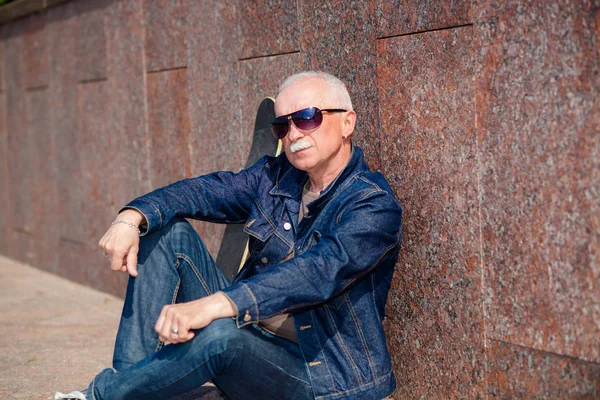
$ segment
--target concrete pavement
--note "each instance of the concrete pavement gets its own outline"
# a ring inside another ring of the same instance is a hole
[[[52,399],[55,391],[67,392],[86,388],[91,379],[102,369],[110,366],[115,335],[123,303],[121,299],[86,287],[4,257],[0,256],[0,400],[24,399],[31,400]],[[205,400],[221,398],[214,387],[209,386],[200,389],[196,395],[185,397]]]

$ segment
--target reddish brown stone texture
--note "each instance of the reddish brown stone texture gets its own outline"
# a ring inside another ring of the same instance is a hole
[[[299,30],[297,14],[297,2],[292,0],[271,0],[249,1],[241,0],[236,9],[238,26],[241,32],[241,49],[240,58],[249,58],[268,55],[275,55],[299,50]]]
[[[56,181],[58,206],[56,212],[59,219],[60,240],[64,239],[75,242],[84,240],[84,226],[81,222],[83,197],[82,190],[85,184],[81,176],[80,159],[83,155],[74,149],[78,134],[77,125],[77,88],[76,58],[72,57],[76,48],[76,40],[73,34],[77,27],[75,15],[74,2],[48,9],[48,24],[47,28],[49,52],[51,56],[50,67],[50,81],[48,94],[50,98],[51,110],[51,122],[50,127],[54,135],[56,156]],[[62,249],[58,251],[60,264],[64,270],[63,275],[70,270],[78,267],[67,261],[66,256],[69,252]]]
[[[154,71],[182,67],[187,66],[187,58],[185,42],[186,32],[186,15],[192,7],[197,7],[199,3],[188,0],[145,0],[143,3],[146,26],[145,44],[146,60],[146,71]]]
[[[5,211],[0,213],[0,254],[8,254],[9,250],[9,239],[11,222],[10,219],[10,211],[12,208],[10,201],[10,185],[9,162],[8,136],[6,126],[6,94],[0,91],[0,184],[3,190],[0,190],[0,201],[4,206]]]
[[[3,190],[0,190],[0,201],[4,206],[5,210],[11,210],[9,190],[10,186],[9,164],[8,159],[9,155],[8,146],[8,134],[6,124],[6,97],[4,79],[4,54],[3,50],[5,41],[5,31],[3,27],[0,27],[0,184]],[[0,215],[0,254],[8,254],[8,249],[9,237],[10,229],[9,212],[2,212]]]
[[[114,217],[114,207],[111,207],[111,184],[110,180],[114,166],[112,156],[112,135],[106,135],[108,122],[111,117],[109,103],[110,85],[105,81],[96,82],[80,83],[77,88],[77,136],[76,149],[80,154],[82,211],[82,215],[93,217],[94,223],[84,224],[84,237],[79,239],[86,243],[93,241],[98,241]]]
[[[243,167],[246,154],[247,142],[239,141],[241,125],[238,117],[240,105],[237,66],[240,42],[238,29],[233,28],[236,24],[235,6],[215,0],[213,1],[194,2],[195,7],[188,7],[186,22],[188,34],[185,42],[189,53],[190,60],[194,60],[187,68],[191,136],[192,174],[198,175],[219,170],[238,170]],[[217,254],[225,225],[198,223],[194,225],[203,237],[211,254]]]
[[[470,0],[458,0],[454,1],[440,0],[426,1],[404,0],[377,0],[377,31],[378,37],[386,37],[425,31],[462,25],[472,23],[472,12]]]
[[[109,82],[111,86],[110,98],[112,121],[108,129],[111,134],[111,160],[112,198],[111,211],[114,215],[120,207],[134,198],[150,190],[149,162],[146,114],[146,100],[143,55],[144,33],[143,4],[141,0],[114,3],[109,10],[109,19],[107,23],[107,39],[109,44],[108,63]],[[163,135],[171,133],[164,130]]]
[[[597,39],[598,57],[600,60],[600,10],[597,10],[596,13],[596,23]]]
[[[186,69],[173,70],[148,74],[147,78],[148,86],[148,104],[151,165],[151,187],[157,188],[187,177],[191,177],[190,143],[190,128],[188,112],[188,97],[187,92]]]
[[[242,124],[238,140],[245,143],[244,156],[244,164],[246,158],[249,153],[251,145],[256,113],[259,105],[265,97],[276,97],[278,86],[285,78],[295,73],[300,71],[302,59],[300,53],[286,55],[261,58],[240,62],[239,73],[239,95],[241,100],[240,117]]]
[[[23,42],[22,52],[21,53],[23,66],[22,85],[26,88],[37,88],[47,86],[49,81],[49,60],[47,26],[47,14],[35,14],[28,17],[24,20],[24,29],[22,38]]]
[[[375,1],[355,2],[348,2],[313,0],[303,0],[298,2],[299,22],[301,26],[301,45],[303,60],[303,69],[315,69],[333,73],[346,83],[358,116],[356,130],[353,136],[353,142],[361,146],[371,167],[376,169],[379,165],[379,127],[376,63]]]
[[[67,4],[51,8],[48,12],[48,26],[49,46],[51,57],[51,78],[49,94],[51,103],[51,126],[55,139],[57,177],[56,182],[58,206],[56,210],[59,231],[55,251],[58,258],[59,266],[55,272],[72,280],[115,293],[115,288],[108,287],[105,281],[98,279],[98,269],[109,267],[97,247],[98,238],[97,233],[90,233],[90,226],[105,227],[106,221],[96,217],[86,217],[94,215],[86,203],[91,199],[89,179],[84,179],[83,174],[90,157],[101,156],[86,148],[85,142],[90,140],[85,131],[81,131],[86,115],[78,116],[78,99],[83,102],[82,93],[78,88],[86,85],[76,84],[80,76],[76,68],[78,61],[74,56],[78,45],[78,39],[72,34],[79,29],[77,20],[75,2]],[[98,175],[97,179],[105,179],[107,167],[93,173]],[[101,103],[98,111],[103,112]],[[91,140],[99,140],[103,136]]]
[[[6,29],[2,27],[0,27],[0,93],[3,93],[5,91],[6,85],[4,81],[4,72],[5,68],[4,67],[4,50],[3,52],[4,44],[6,39],[5,34]]]
[[[68,277],[69,280],[87,285],[102,291],[113,294],[117,296],[124,297],[128,275],[123,273],[112,271],[108,261],[97,246],[100,236],[91,237],[89,235],[78,241],[73,241],[63,238],[60,239],[56,250],[60,255],[63,267],[58,274]],[[98,222],[99,228],[105,231],[109,223]]]
[[[87,81],[107,78],[107,40],[106,23],[108,11],[114,1],[112,0],[93,0],[91,1],[78,1],[74,3],[76,19],[75,38],[76,36],[76,56],[77,60],[76,69],[78,81]]]
[[[488,396],[492,398],[515,399],[598,399],[600,395],[600,365],[554,354],[546,353],[506,343],[491,340],[489,350],[489,360]]]
[[[483,371],[484,365],[483,321],[481,299],[481,269],[477,185],[477,151],[474,127],[473,82],[465,77],[472,76],[474,67],[471,44],[473,33],[470,27],[381,40],[377,43],[380,110],[382,121],[381,144],[381,167],[404,209],[402,247],[388,303],[388,340],[398,381],[397,398],[482,398],[485,392]]]
[[[195,175],[225,169],[237,170],[243,165],[245,143],[238,142],[240,122],[237,117],[240,104],[237,83],[237,56],[240,44],[238,31],[230,28],[236,25],[235,14],[235,7],[215,0],[201,3],[189,8],[187,21],[188,31],[186,42],[190,57],[195,61],[188,66],[188,81],[190,104],[189,108],[192,137],[193,170]]]
[[[600,362],[600,285],[599,203],[600,191],[600,115],[597,40],[593,6],[588,2],[563,1],[555,2],[488,2],[481,2],[476,14],[479,69],[476,75],[476,92],[478,139],[480,143],[482,222],[487,314],[490,338],[596,362]]]
[[[30,250],[32,246],[31,234],[33,230],[28,212],[31,202],[31,171],[29,167],[28,142],[28,131],[26,121],[26,103],[25,92],[21,83],[23,73],[21,51],[23,44],[23,38],[22,34],[25,30],[25,20],[20,20],[4,27],[4,57],[6,92],[6,104],[10,104],[11,112],[6,112],[6,119],[9,180],[11,208],[9,212],[10,225],[9,230],[9,243],[7,255],[20,261],[27,262],[33,262],[33,255]]]
[[[60,229],[57,216],[56,163],[56,154],[53,133],[51,126],[49,97],[47,88],[42,90],[31,90],[26,93],[27,117],[27,155],[28,173],[30,177],[29,206],[26,211],[27,224],[30,228],[34,246],[30,249],[34,256],[32,264],[44,269],[55,272],[58,266],[58,259],[56,249]]]

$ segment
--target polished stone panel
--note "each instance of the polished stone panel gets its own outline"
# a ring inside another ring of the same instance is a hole
[[[402,247],[388,302],[387,334],[399,387],[398,398],[478,398],[484,395],[484,340],[481,291],[481,270],[477,182],[477,146],[474,122],[473,81],[464,77],[472,76],[474,68],[471,43],[473,35],[472,29],[468,27],[381,40],[377,43],[380,110],[382,120],[381,143],[381,168],[404,209]]]
[[[353,136],[353,142],[361,146],[371,167],[376,169],[379,165],[379,124],[376,64],[377,60],[376,48],[375,5],[373,1],[357,2],[343,2],[327,0],[300,0],[298,4],[298,18],[302,28],[301,45],[303,61],[303,69],[320,70],[334,74],[346,83],[358,116],[356,130]]]
[[[8,148],[8,135],[6,121],[6,96],[4,78],[4,44],[6,39],[5,34],[5,28],[0,26],[0,184],[3,190],[0,190],[0,201],[8,211],[11,209],[10,200],[10,181],[8,157],[9,153]],[[0,254],[7,254],[9,245],[10,223],[9,218],[10,212],[4,212],[0,214]]]
[[[109,102],[110,86],[106,81],[79,83],[77,89],[77,136],[76,147],[80,154],[82,210],[82,216],[93,216],[94,223],[84,224],[84,237],[79,239],[86,243],[97,242],[114,218],[114,209],[110,207],[111,201],[110,177],[113,164],[111,154],[112,146],[111,142],[112,136],[106,134],[108,122],[111,118]]]
[[[76,52],[78,41],[71,33],[78,29],[75,3],[67,3],[48,10],[48,30],[51,59],[51,78],[49,95],[53,106],[51,110],[51,125],[56,145],[56,182],[58,205],[56,213],[59,220],[58,226],[59,232],[55,251],[58,257],[59,267],[55,272],[71,280],[98,288],[102,287],[109,292],[116,292],[101,280],[97,279],[96,272],[99,268],[108,267],[97,246],[100,237],[90,234],[89,226],[105,227],[106,221],[102,221],[85,206],[91,198],[89,193],[90,181],[84,178],[82,166],[91,157],[99,156],[80,144],[90,138],[79,136],[85,134],[79,130],[83,125],[78,119],[78,96],[82,100],[77,88],[83,84],[78,84],[77,59],[71,56]],[[103,167],[94,173],[98,175],[98,179],[106,179],[104,174],[107,169]],[[94,113],[93,105],[89,112]],[[111,131],[105,130],[104,136]]]
[[[488,394],[489,398],[516,399],[594,399],[600,398],[600,364],[587,362],[550,353],[535,350],[508,343],[491,340],[488,352],[489,371],[488,384]]]
[[[76,242],[61,238],[58,245],[58,250],[61,254],[61,262],[70,267],[59,270],[58,274],[67,277],[68,279],[120,297],[124,297],[127,283],[128,275],[124,273],[112,271],[110,267],[110,262],[105,258],[97,245],[100,236],[84,240],[81,242]],[[104,230],[107,228],[108,224],[100,226]]]
[[[3,190],[0,190],[0,203],[3,204],[5,210],[12,210],[11,206],[9,165],[8,133],[6,127],[6,93],[0,91],[0,184]],[[10,212],[5,211],[0,213],[0,254],[7,254],[9,251],[9,239],[11,222],[10,221]],[[0,53],[0,65],[3,60]]]
[[[378,37],[386,37],[426,31],[462,25],[473,22],[472,13],[472,2],[468,0],[456,0],[452,1],[442,0],[425,1],[405,0],[377,0],[377,33]]]
[[[0,93],[5,91],[6,85],[4,81],[4,70],[5,72],[4,63],[4,44],[7,39],[6,36],[6,28],[0,26]]]
[[[197,7],[199,2],[191,3],[185,0],[145,0],[143,3],[146,33],[145,38],[146,71],[154,71],[182,67],[187,66],[187,58],[185,42],[185,38],[187,33],[186,26],[186,15],[191,7]]]
[[[77,78],[78,81],[87,81],[107,78],[107,36],[106,27],[108,10],[114,2],[113,0],[94,0],[92,1],[80,1],[74,2],[76,21],[75,35],[76,39],[76,56],[77,62],[76,66]]]
[[[11,200],[9,236],[10,243],[8,255],[20,261],[27,262],[33,262],[31,233],[33,229],[28,212],[31,202],[31,188],[32,182],[29,162],[28,145],[29,141],[26,120],[26,109],[25,92],[22,86],[22,79],[23,73],[21,52],[23,44],[23,38],[22,34],[25,30],[25,20],[19,20],[5,27],[4,34],[4,57],[6,92],[6,103],[10,105],[11,112],[6,112],[6,121],[10,196]]]
[[[111,211],[114,215],[122,205],[150,190],[150,185],[147,122],[146,115],[147,111],[143,56],[144,31],[143,4],[141,0],[114,3],[110,9],[107,24],[107,38],[110,50],[108,54],[108,68],[110,88],[110,104],[112,119],[108,129],[112,133],[111,150]],[[162,135],[168,135],[167,130]]]
[[[56,211],[59,219],[60,238],[76,242],[84,240],[84,226],[81,222],[82,210],[82,204],[85,200],[82,196],[82,190],[85,185],[82,178],[79,158],[85,155],[74,149],[78,137],[77,120],[77,88],[76,83],[77,79],[75,51],[77,42],[73,34],[77,26],[74,2],[48,9],[48,24],[47,28],[49,52],[51,56],[50,65],[50,85],[49,95],[52,106],[51,111],[51,128],[54,136],[56,156],[56,176],[57,198],[59,206]],[[77,268],[65,258],[68,252],[60,251],[59,256],[59,261],[65,272]]]
[[[476,75],[476,92],[478,138],[480,143],[482,227],[489,337],[507,342],[600,363],[600,284],[599,242],[600,188],[600,83],[598,79],[598,44],[595,23],[595,4],[562,0],[558,2],[481,2],[476,13],[479,68]]]
[[[191,144],[192,175],[198,175],[219,170],[239,170],[244,164],[249,143],[247,137],[242,134],[238,111],[241,106],[239,97],[237,64],[240,51],[239,29],[235,29],[235,6],[216,0],[194,2],[195,7],[188,7],[186,21],[187,31],[186,44],[190,60],[195,60],[187,66]],[[225,225],[196,223],[195,226],[205,241],[210,252],[216,257]]]
[[[253,1],[240,0],[236,9],[236,21],[241,33],[241,52],[239,57],[244,59],[249,58],[287,53],[299,50],[299,39],[300,33],[297,14],[297,2],[293,0]]]
[[[240,122],[237,117],[240,104],[237,83],[237,64],[240,45],[238,32],[229,28],[235,25],[235,7],[218,1],[205,1],[188,10],[187,20],[188,32],[186,42],[190,57],[196,61],[187,67],[190,123],[192,135],[193,174],[207,173],[217,170],[235,170],[244,165],[244,153],[247,147],[247,142],[240,132]]]
[[[116,116],[111,102],[115,90],[110,80],[81,83],[77,85],[77,134],[76,147],[80,154],[82,216],[92,216],[94,222],[83,225],[83,235],[77,240],[61,238],[59,245],[64,262],[71,267],[66,275],[74,281],[91,284],[97,289],[120,295],[123,294],[126,278],[123,274],[114,273],[98,247],[98,242],[113,221],[120,205],[116,206],[114,200],[115,193],[113,179],[119,162],[114,157],[114,151],[120,143],[113,135],[106,135],[113,127],[113,120]],[[82,263],[88,267],[82,268]]]
[[[27,120],[27,134],[28,144],[27,148],[28,162],[28,168],[31,180],[29,206],[26,212],[27,226],[31,227],[31,233],[34,245],[31,250],[35,256],[31,263],[44,269],[55,272],[58,267],[58,254],[56,250],[60,229],[56,211],[58,207],[56,177],[56,153],[53,135],[53,130],[48,128],[51,126],[49,97],[47,88],[42,90],[34,90],[26,92]]]
[[[173,70],[148,74],[147,78],[148,88],[148,105],[151,166],[151,187],[157,188],[187,177],[191,177],[192,173],[190,154],[190,125],[188,111],[188,100],[186,74],[186,68]]]
[[[292,54],[269,57],[264,57],[240,62],[239,75],[239,94],[241,101],[240,113],[239,117],[242,123],[240,140],[244,140],[246,147],[243,151],[245,161],[249,153],[252,140],[252,135],[258,106],[265,97],[275,97],[280,83],[287,77],[301,70],[302,64],[302,58],[300,53],[294,53]]]
[[[24,21],[24,29],[22,38],[23,42],[22,53],[22,64],[23,70],[22,81],[22,85],[27,88],[34,88],[47,86],[49,81],[49,60],[47,26],[47,14],[36,14],[26,17]]]

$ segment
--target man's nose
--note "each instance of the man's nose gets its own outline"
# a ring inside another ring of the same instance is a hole
[[[290,121],[290,125],[289,129],[288,136],[291,142],[294,142],[298,140],[304,136],[304,134],[295,126],[293,122]]]

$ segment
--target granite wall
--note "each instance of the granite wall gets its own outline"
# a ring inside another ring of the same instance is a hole
[[[240,170],[249,151],[254,113],[262,97],[275,94],[277,83],[289,74],[309,68],[330,71],[347,82],[359,116],[355,141],[364,148],[371,167],[384,172],[405,209],[402,249],[388,303],[387,334],[399,385],[395,398],[537,398],[600,399],[600,76],[599,72],[600,0],[453,0],[366,0],[362,1],[304,0],[221,1],[211,0],[82,0],[67,2],[0,27],[0,253],[108,292],[123,294],[124,276],[111,273],[96,244],[121,204],[151,189],[175,180],[219,169]],[[198,222],[196,226],[216,255],[223,227]]]

